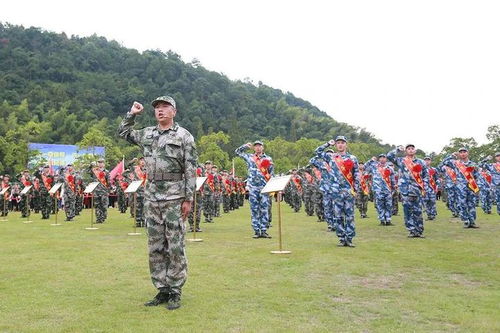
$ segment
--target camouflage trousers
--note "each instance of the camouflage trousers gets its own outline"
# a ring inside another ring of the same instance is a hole
[[[310,190],[305,190],[304,192],[304,196],[303,198],[305,211],[308,216],[312,216],[314,215],[314,211],[313,192]]]
[[[144,209],[144,196],[143,192],[137,192],[136,195],[134,207],[134,214],[135,218],[136,226],[141,226],[139,227],[145,226]],[[131,200],[134,200],[134,195],[132,195],[131,196]]]
[[[322,201],[323,203],[323,215],[330,229],[333,230],[335,229],[335,208],[334,194],[330,192],[325,192],[327,193],[323,193]]]
[[[238,199],[238,206],[241,207],[245,204],[244,203],[245,195],[240,193],[240,194],[237,195]]]
[[[262,188],[252,188],[249,194],[249,198],[251,213],[251,219],[252,227],[255,232],[266,231],[269,223],[269,211],[271,203],[270,198],[268,194],[261,194],[260,192]]]
[[[393,207],[392,211],[392,215],[398,215],[399,211],[399,193],[398,191],[394,191],[392,194],[392,207]]]
[[[84,198],[83,195],[77,195],[75,201],[75,215],[80,215],[80,214],[83,209],[83,202]]]
[[[125,213],[127,209],[126,198],[125,193],[122,191],[118,192],[117,194],[118,208],[120,212],[121,213]]]
[[[66,196],[65,194],[64,199],[64,210],[66,215],[66,219],[69,220],[74,218],[76,213],[75,210],[76,197],[74,195],[72,196]]]
[[[335,227],[336,233],[340,240],[343,241],[351,242],[355,235],[354,211],[355,203],[355,198],[349,190],[341,190],[335,197],[334,209]]]
[[[459,212],[460,219],[461,219],[466,227],[473,225],[475,225],[476,215],[476,207],[477,199],[476,194],[465,185],[460,184],[460,186],[457,186],[457,193]]]
[[[295,212],[299,212],[302,205],[302,201],[300,192],[296,191],[295,190],[292,194],[291,201],[292,208],[293,208]]]
[[[356,205],[360,212],[361,217],[366,217],[367,213],[368,204],[369,198],[370,197],[363,192],[359,192],[357,197],[356,200]]]
[[[40,192],[38,191],[34,191],[33,196],[31,201],[32,203],[33,208],[35,213],[39,213],[41,209],[41,205]]]
[[[436,197],[434,193],[433,193],[426,195],[424,201],[424,205],[425,209],[428,219],[432,220],[433,219],[437,216],[436,201]]]
[[[321,191],[317,190],[314,193],[313,199],[314,205],[314,210],[318,218],[318,221],[324,221],[324,216],[323,199],[323,195]]]
[[[205,222],[213,222],[213,218],[215,213],[215,211],[214,194],[204,194],[203,199],[203,209],[205,220]]]
[[[480,199],[481,207],[485,213],[489,214],[491,212],[493,200],[493,190],[489,188],[485,189],[480,190]]]
[[[234,193],[233,192],[230,196],[230,210],[234,210],[239,208],[237,202],[236,194]]]
[[[378,219],[382,224],[391,222],[391,220],[393,213],[393,198],[392,193],[388,192],[380,192],[375,194],[375,206],[377,211]]]
[[[52,198],[48,192],[41,192],[40,197],[40,204],[42,219],[47,219],[49,218],[52,207],[51,205],[53,204]]]
[[[30,214],[30,208],[28,204],[28,200],[26,195],[22,195],[19,204],[19,208],[21,212],[21,216],[24,217],[28,217]]]
[[[228,213],[230,209],[230,196],[226,194],[223,194],[222,198],[223,206],[223,211],[224,213]]]
[[[422,206],[423,200],[421,196],[417,196],[403,195],[402,198],[403,202],[404,218],[406,229],[412,234],[419,235],[423,234],[424,228],[422,213]]]
[[[497,213],[500,214],[500,186],[497,186],[494,190],[494,196],[496,199]]]
[[[455,217],[459,216],[458,201],[457,194],[457,190],[455,186],[454,187],[450,187],[446,188],[446,200],[447,198],[446,204],[448,208],[452,213]]]
[[[102,223],[106,220],[107,216],[107,210],[109,203],[109,199],[107,194],[94,194],[93,202],[95,209],[96,219],[96,223]]]
[[[183,199],[166,201],[145,201],[145,216],[148,234],[149,264],[151,277],[153,285],[158,289],[163,288],[168,288],[174,293],[181,294],[181,290],[187,279],[187,258],[185,248],[185,239],[186,227],[181,215],[181,207]]]
[[[188,221],[191,229],[200,227],[201,214],[202,206],[202,197],[198,192],[196,195],[196,205],[193,201],[190,212],[188,216]],[[194,218],[195,206],[196,206],[196,223]]]
[[[219,193],[218,193],[214,195],[214,216],[216,217],[220,217],[220,213],[221,197],[222,195]]]

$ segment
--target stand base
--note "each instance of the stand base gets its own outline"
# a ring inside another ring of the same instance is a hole
[[[28,223],[32,223],[34,221],[27,220],[29,221],[23,221],[23,223],[28,224]]]
[[[8,222],[8,220],[7,219],[4,219],[0,220],[0,222]]]
[[[55,223],[53,224],[49,224],[52,226],[58,226],[63,225],[59,223]]]
[[[279,250],[275,251],[270,251],[271,254],[291,254],[291,251],[285,250]]]
[[[100,228],[95,227],[87,227],[84,229],[89,230],[96,230]]]
[[[133,236],[137,235],[141,235],[141,233],[133,232],[132,233],[128,233],[128,235]]]
[[[203,242],[203,239],[195,238],[189,238],[191,239],[187,239],[187,241],[192,242]]]

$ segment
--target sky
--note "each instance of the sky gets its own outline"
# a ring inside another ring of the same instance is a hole
[[[39,1],[4,1],[0,11],[0,21],[83,37],[96,34],[140,51],[151,49],[177,52],[187,63],[197,58],[205,68],[224,74],[234,80],[250,79],[287,92],[310,102],[335,119],[368,130],[384,143],[396,145],[410,143],[427,152],[438,152],[455,137],[474,137],[479,144],[486,143],[487,128],[500,122],[500,1],[441,1],[437,0],[403,1],[315,1],[276,0],[230,1],[197,1],[193,0],[171,1]]]

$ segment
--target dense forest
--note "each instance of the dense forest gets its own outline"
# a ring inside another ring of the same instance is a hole
[[[269,140],[271,151],[275,141],[280,143],[274,153],[283,156],[279,169],[283,170],[308,161],[304,147],[310,148],[339,134],[346,135],[353,143],[354,152],[368,158],[374,154],[387,151],[391,146],[383,145],[368,131],[336,121],[307,101],[263,84],[230,80],[224,75],[204,68],[198,61],[184,62],[179,55],[171,51],[148,50],[141,53],[136,50],[123,47],[118,43],[96,35],[84,38],[45,31],[39,28],[30,28],[0,23],[0,173],[18,171],[25,167],[30,156],[26,146],[28,142],[76,144],[83,148],[93,145],[105,146],[108,164],[114,164],[124,156],[131,159],[139,152],[116,137],[116,128],[134,100],[147,104],[157,96],[168,94],[176,99],[178,111],[176,120],[193,134],[198,142],[201,158],[215,159],[224,168],[228,168],[235,148],[243,143],[257,139]],[[154,125],[154,116],[152,111],[140,117],[138,126]]]

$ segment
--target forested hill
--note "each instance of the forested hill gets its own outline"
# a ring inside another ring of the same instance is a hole
[[[170,94],[176,99],[178,108],[177,120],[198,139],[207,134],[222,131],[231,138],[225,147],[227,151],[242,143],[259,138],[272,139],[279,137],[291,142],[303,138],[326,140],[337,134],[344,134],[353,141],[366,143],[380,147],[379,141],[367,131],[336,121],[307,101],[260,83],[256,86],[250,82],[232,81],[222,74],[208,70],[195,60],[189,63],[184,62],[176,53],[150,50],[141,53],[136,50],[125,48],[115,41],[108,41],[105,37],[94,36],[83,38],[45,31],[39,28],[26,28],[5,23],[0,25],[0,138],[16,126],[31,123],[29,140],[35,142],[74,144],[80,141],[92,126],[99,124],[104,133],[113,139],[117,125],[134,100],[148,104],[156,96]],[[152,112],[147,116],[140,117],[142,125],[151,125],[154,121]]]

